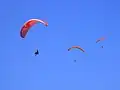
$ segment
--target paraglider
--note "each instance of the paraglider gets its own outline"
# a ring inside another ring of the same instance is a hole
[[[25,37],[27,33],[30,29],[31,27],[37,23],[41,23],[45,25],[46,26],[48,26],[48,23],[42,20],[38,19],[31,19],[26,22],[24,24],[21,29],[20,34],[21,37],[24,38],[25,38]]]
[[[97,43],[106,39],[103,37],[98,39],[97,38],[96,43]],[[103,46],[100,47],[103,48]]]
[[[69,51],[74,48],[76,48],[82,51],[82,52],[86,52],[79,46],[73,46],[70,48],[68,48],[68,52]]]
[[[77,49],[83,52],[84,52],[86,51],[79,46],[73,46],[67,49],[69,50],[67,51],[71,51],[73,49]],[[78,60],[73,60],[74,63],[78,62],[76,61]]]
[[[28,32],[32,26],[38,23],[42,23],[43,25],[48,26],[48,23],[42,20],[38,19],[31,19],[27,21],[26,21],[22,27],[20,31],[20,34],[21,38],[25,38]],[[35,56],[39,54],[38,48],[37,51],[33,54],[35,54]]]
[[[98,39],[97,38],[96,43],[97,43],[106,39],[103,37]]]
[[[33,54],[35,54],[35,56],[39,54],[38,48],[37,51]]]

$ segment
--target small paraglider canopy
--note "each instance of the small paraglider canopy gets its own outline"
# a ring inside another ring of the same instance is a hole
[[[82,52],[86,52],[79,46],[73,46],[69,48],[68,47],[68,51],[69,51],[76,48],[77,49],[81,50]]]
[[[96,43],[97,43],[106,39],[103,37],[98,39],[97,38]]]
[[[73,46],[69,48],[68,47],[68,51],[71,51],[73,49],[77,49],[83,52],[85,52],[85,50],[79,46]],[[78,60],[73,60],[74,63],[78,62],[76,61]]]
[[[103,37],[102,37],[98,39],[97,38],[96,43],[98,43],[102,41],[106,39]],[[103,48],[103,45],[100,47]]]
[[[27,33],[33,25],[37,23],[41,23],[45,25],[46,26],[48,26],[48,23],[42,20],[38,19],[31,19],[26,22],[24,24],[21,29],[20,34],[21,37],[24,38],[25,38],[25,37]]]

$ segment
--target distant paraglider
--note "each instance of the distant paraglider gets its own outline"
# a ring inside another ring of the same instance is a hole
[[[48,26],[48,23],[42,20],[38,19],[31,19],[26,22],[24,24],[21,29],[20,34],[21,37],[24,38],[25,38],[25,37],[27,33],[33,25],[37,23],[41,23],[45,25],[46,26]]]
[[[83,52],[85,52],[85,50],[79,46],[73,46],[69,48],[68,47],[68,51],[71,51],[73,49],[77,49]],[[78,60],[73,60],[74,63],[78,62],[76,61]]]
[[[103,37],[98,39],[97,38],[96,43],[100,43],[98,42],[102,41],[106,39]],[[103,46],[100,47],[103,48]]]
[[[96,43],[97,43],[106,39],[103,37],[98,39],[97,38]]]
[[[86,52],[79,46],[73,46],[70,48],[68,48],[68,52],[69,51],[74,48],[81,50],[82,52]]]

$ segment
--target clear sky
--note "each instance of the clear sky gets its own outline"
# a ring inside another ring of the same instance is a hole
[[[0,3],[0,32],[1,30],[0,41],[1,41],[0,46],[0,90],[120,90],[120,39],[120,0],[2,0]],[[44,20],[49,23],[49,27],[45,27],[41,24],[34,25],[28,33],[26,38],[22,39],[20,36],[20,29],[25,21],[32,18],[36,18]],[[66,50],[73,45],[78,45],[85,49],[86,52],[84,53],[78,50],[72,50],[70,53]],[[103,36],[107,39],[98,44],[95,43],[96,39]],[[34,52],[38,47],[40,54],[35,57]],[[73,61],[74,59],[78,61],[75,64]],[[99,48],[102,44],[105,48]]]

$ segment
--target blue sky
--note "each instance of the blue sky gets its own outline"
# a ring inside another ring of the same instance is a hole
[[[120,0],[58,0],[18,0],[20,1],[14,0],[3,0],[0,4],[0,14],[1,20],[0,24],[1,28],[0,30],[1,32],[0,39],[1,43],[0,45],[1,49],[0,56],[0,90],[120,90],[120,55],[119,56],[120,48],[120,43],[119,39],[120,27],[119,28],[120,20]],[[22,39],[19,34],[21,26],[24,24],[22,23],[32,18],[37,18],[42,19],[48,22],[50,24],[46,29],[42,24],[38,24],[31,28],[26,38]],[[70,53],[66,50],[73,45],[79,45],[85,49],[86,53],[83,53],[78,50],[72,50]],[[96,39],[103,36],[107,39],[98,44],[95,43]],[[38,48],[40,52],[39,56],[34,57],[34,51]],[[101,45],[105,45],[103,49],[100,48]],[[75,64],[73,60],[78,60]]]

